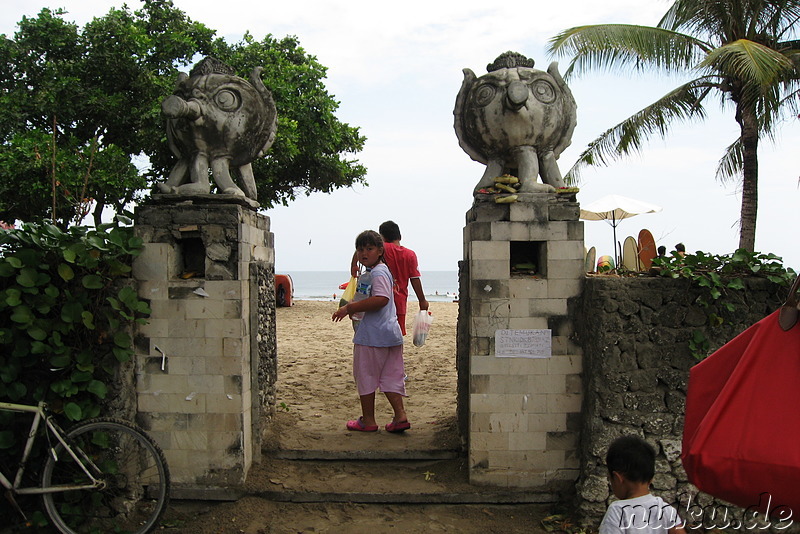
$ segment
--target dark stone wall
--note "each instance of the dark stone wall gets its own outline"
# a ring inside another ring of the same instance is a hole
[[[468,451],[468,444],[470,413],[470,401],[469,397],[470,389],[470,351],[469,322],[471,305],[470,292],[469,263],[465,261],[459,261],[459,297],[457,322],[456,355],[457,381],[457,420],[459,433],[464,449]]]
[[[254,264],[256,272],[258,301],[258,326],[255,343],[251,346],[257,347],[258,357],[256,358],[258,369],[252,376],[257,377],[257,386],[253,390],[258,392],[261,411],[260,417],[253,419],[259,421],[264,417],[268,418],[274,415],[276,400],[277,372],[276,305],[274,277],[274,266],[263,263]]]
[[[761,278],[745,279],[745,290],[727,291],[714,306],[705,307],[697,302],[702,290],[688,281],[656,277],[626,278],[607,276],[586,277],[582,296],[571,302],[578,343],[583,347],[585,392],[581,438],[581,473],[577,484],[578,510],[584,523],[598,525],[611,499],[604,458],[607,446],[615,437],[636,433],[652,444],[658,453],[653,490],[669,502],[676,503],[690,495],[700,504],[711,503],[712,499],[706,495],[696,496],[697,491],[688,481],[680,459],[685,401],[689,370],[697,361],[688,344],[697,329],[710,341],[709,353],[720,347],[750,326],[776,310],[787,296],[788,290]],[[712,326],[714,315],[722,318],[722,325]],[[728,311],[726,304],[732,304],[735,311]]]

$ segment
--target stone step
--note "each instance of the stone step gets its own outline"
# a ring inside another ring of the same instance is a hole
[[[299,449],[285,450],[284,449],[269,452],[270,457],[283,460],[337,460],[341,461],[382,460],[389,460],[407,461],[416,460],[420,461],[439,460],[453,460],[459,458],[462,453],[458,450],[453,449],[401,450],[347,450],[339,451],[312,449]]]
[[[434,458],[442,451],[431,451],[428,458],[405,458],[367,459],[359,458],[333,459],[329,453],[323,454],[327,459],[289,459],[266,456],[249,474],[243,493],[277,502],[306,503],[336,503],[395,504],[509,504],[552,503],[559,497],[553,492],[481,487],[469,484],[466,463],[463,458]],[[292,451],[284,451],[289,457]],[[419,451],[414,451],[412,455],[419,455]]]

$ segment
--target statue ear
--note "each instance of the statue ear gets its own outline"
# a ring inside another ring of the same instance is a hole
[[[547,72],[556,80],[559,85],[566,85],[559,71],[558,66],[558,62],[553,60],[548,67]]]
[[[256,67],[251,71],[250,78],[250,82],[262,98],[267,110],[267,116],[265,120],[269,134],[263,146],[260,150],[256,157],[261,157],[267,152],[274,142],[276,136],[277,126],[277,111],[275,102],[272,93],[264,84],[261,75],[263,71],[263,67]]]
[[[487,160],[485,156],[473,147],[470,142],[463,123],[468,96],[477,79],[475,74],[470,68],[464,68],[462,71],[464,75],[461,88],[457,96],[454,111],[454,127],[459,144],[462,148],[472,159],[481,163],[486,164]]]
[[[456,104],[454,112],[458,117],[463,113],[466,103],[467,97],[471,88],[477,80],[475,73],[470,68],[464,68],[462,71],[464,75],[461,88],[460,89],[456,99]]]

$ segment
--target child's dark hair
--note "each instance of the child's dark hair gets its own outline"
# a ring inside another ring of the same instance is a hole
[[[633,482],[648,483],[655,477],[655,458],[656,454],[654,448],[640,437],[633,435],[618,438],[612,442],[607,451],[606,462],[609,473],[616,472],[621,474],[627,479]]]
[[[367,246],[383,247],[384,243],[383,239],[379,233],[372,230],[365,230],[358,235],[355,241],[355,247],[356,249]]]
[[[386,221],[379,226],[379,230],[380,234],[384,237],[386,241],[393,242],[402,239],[399,227],[395,222],[390,220]]]

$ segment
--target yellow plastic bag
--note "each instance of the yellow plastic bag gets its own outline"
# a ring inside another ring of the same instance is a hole
[[[340,299],[339,308],[346,305],[353,300],[358,282],[356,277],[351,277]]]

